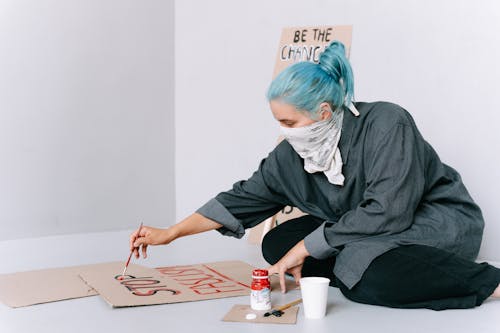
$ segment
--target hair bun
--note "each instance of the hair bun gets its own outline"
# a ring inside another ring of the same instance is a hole
[[[342,71],[343,63],[347,61],[345,57],[345,47],[340,41],[334,41],[329,45],[325,49],[321,54],[319,60],[319,65],[325,72],[331,76],[337,81],[342,77]]]
[[[345,98],[348,102],[352,99],[354,87],[352,70],[349,62],[346,57],[344,44],[339,41],[334,41],[327,46],[320,56],[318,66],[325,72],[341,85]]]

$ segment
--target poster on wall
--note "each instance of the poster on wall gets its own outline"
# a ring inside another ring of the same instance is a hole
[[[323,51],[332,41],[337,40],[343,43],[345,47],[347,57],[349,57],[351,49],[352,33],[352,25],[343,25],[341,26],[320,26],[298,27],[288,27],[283,29],[280,40],[273,74],[273,78],[277,76],[282,70],[295,63],[302,61],[309,61],[317,63],[320,55]],[[260,244],[265,234],[274,227],[287,221],[305,215],[299,208],[287,206],[275,215],[251,229],[249,233],[248,241],[252,244]],[[284,138],[279,138],[278,142],[282,140]]]
[[[299,27],[289,27],[282,30],[281,38],[278,46],[278,50],[274,69],[273,78],[285,68],[294,63],[301,61],[311,61],[317,63],[321,53],[332,41],[337,40],[344,44],[346,51],[346,56],[349,57],[351,48],[352,32],[352,25],[343,25],[341,26],[321,26]]]

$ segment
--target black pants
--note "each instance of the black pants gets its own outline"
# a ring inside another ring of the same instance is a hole
[[[370,265],[359,282],[352,289],[348,289],[333,273],[335,261],[334,257],[323,260],[306,257],[302,271],[302,276],[323,276],[329,278],[332,286],[338,287],[345,297],[355,302],[399,308],[426,308],[436,310],[464,308],[471,308],[479,305],[492,294],[500,282],[500,269],[485,263],[479,264],[462,258],[449,252],[428,246],[420,245],[408,245],[393,249],[376,258]],[[263,240],[262,247],[263,256],[269,264],[274,264],[278,261],[298,242],[318,227],[323,222],[312,216],[305,216],[287,222],[278,226],[267,233]]]

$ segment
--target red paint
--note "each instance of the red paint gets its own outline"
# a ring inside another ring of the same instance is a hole
[[[251,287],[245,284],[230,278],[231,277],[228,277],[219,272],[214,269],[209,267],[210,266],[202,265],[206,268],[222,277],[228,280],[232,281],[249,289],[251,289]]]
[[[163,274],[168,276],[177,282],[188,287],[195,293],[199,295],[203,295],[223,293],[228,293],[242,291],[250,288],[249,286],[234,280],[205,265],[201,265],[204,269],[194,266],[181,266],[157,268],[157,270]]]
[[[162,291],[171,293],[172,295],[176,295],[181,293],[180,291],[168,288],[166,285],[158,285],[162,282],[151,277],[136,277],[129,275],[125,276],[118,276],[114,279],[121,280],[120,284],[126,287],[133,295],[138,296],[150,296],[154,295],[158,292]],[[144,291],[141,289],[148,289]]]
[[[270,283],[268,275],[269,275],[267,270],[261,269],[257,269],[252,271],[252,279],[251,289],[254,290],[259,290],[259,291],[266,288],[270,289]]]

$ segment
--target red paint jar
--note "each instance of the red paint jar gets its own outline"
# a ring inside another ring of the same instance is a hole
[[[270,293],[271,289],[268,271],[263,269],[256,269],[252,272],[251,295],[251,308],[255,310],[271,310],[271,298]]]

